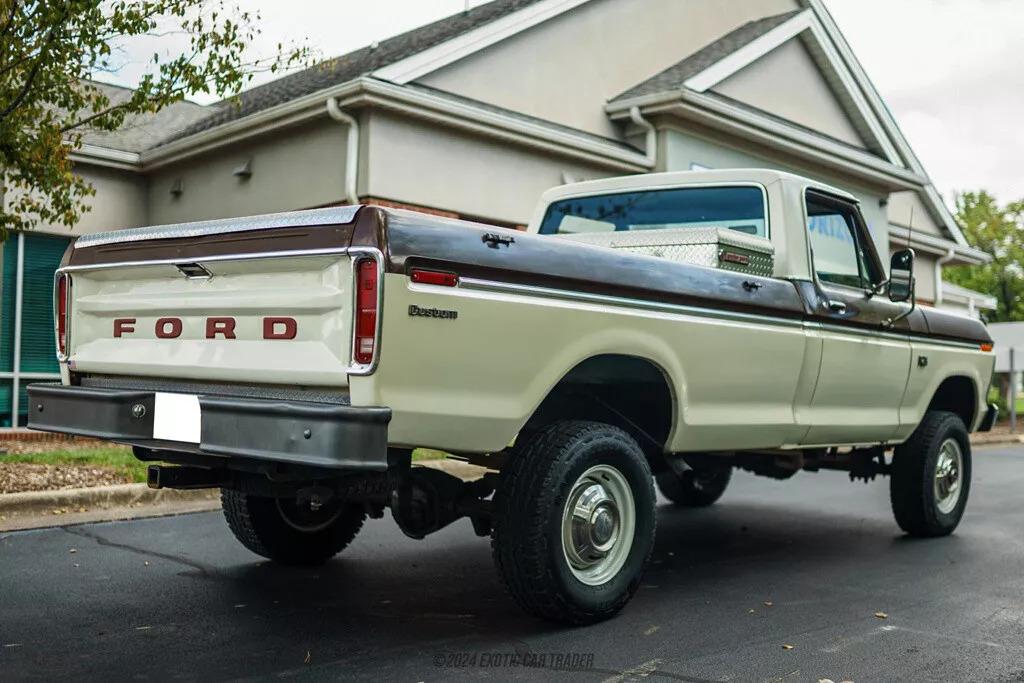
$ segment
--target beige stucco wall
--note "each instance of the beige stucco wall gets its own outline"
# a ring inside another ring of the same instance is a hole
[[[74,170],[97,190],[95,195],[84,200],[90,210],[83,214],[82,219],[72,229],[60,224],[42,223],[33,228],[37,232],[68,237],[72,236],[140,226],[147,223],[147,181],[144,175],[134,172],[78,163]]]
[[[604,102],[681,60],[748,21],[796,9],[796,0],[670,0],[593,0],[588,3],[419,79],[425,84],[605,136],[615,136],[619,133],[603,113]]]
[[[343,201],[347,127],[324,118],[295,128],[263,136],[256,140],[225,148],[153,171],[149,186],[149,221],[156,224],[259,214],[314,207]],[[233,174],[233,170],[251,160],[252,177],[244,181]],[[171,196],[170,189],[179,178],[184,192],[178,197]]]
[[[863,141],[837,99],[835,94],[799,38],[794,38],[714,87],[713,91],[818,131],[854,146],[865,148]]]
[[[868,188],[849,179],[775,155],[769,149],[742,145],[739,141],[714,139],[707,133],[672,129],[662,132],[666,170],[690,170],[693,163],[710,168],[773,168],[809,177],[832,185],[853,194],[860,200],[860,208],[869,226],[877,250],[884,264],[888,262],[888,223],[885,210],[879,203],[887,196],[885,190]]]
[[[539,196],[547,189],[562,184],[566,174],[579,181],[621,174],[606,169],[539,151],[410,119],[400,119],[390,114],[374,113],[364,128],[369,134],[364,176],[360,184],[362,195],[452,211],[475,217],[526,225]]]
[[[934,280],[935,276],[935,265],[938,258],[933,255],[917,251],[915,255],[914,273],[916,282],[915,286],[916,298],[929,302],[934,302],[936,293]],[[894,249],[898,245],[893,245]]]
[[[888,220],[894,224],[906,227],[910,226],[912,208],[912,227],[915,232],[921,232],[949,239],[949,238],[934,219],[918,193],[911,191],[892,193],[889,198],[888,213]]]

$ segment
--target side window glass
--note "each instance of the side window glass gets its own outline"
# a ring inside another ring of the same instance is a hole
[[[831,200],[821,199],[808,192],[807,205],[808,226],[813,263],[818,279],[823,282],[865,289],[870,287],[871,278],[867,268],[865,255],[859,247],[854,209]]]

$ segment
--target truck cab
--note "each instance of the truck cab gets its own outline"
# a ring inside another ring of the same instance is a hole
[[[799,291],[806,309],[804,362],[800,371],[817,375],[809,394],[795,403],[796,422],[808,425],[786,441],[801,446],[902,441],[910,435],[942,380],[921,371],[931,361],[953,366],[960,377],[955,392],[970,426],[987,414],[983,389],[989,383],[971,357],[979,345],[956,346],[959,332],[978,323],[944,311],[915,309],[912,294],[890,297],[890,279],[856,198],[843,190],[789,173],[763,169],[730,169],[653,174],[596,180],[555,188],[543,194],[527,232],[729,270],[791,282]],[[907,333],[937,334],[944,331],[951,340],[942,346],[914,341]],[[908,251],[893,255],[904,273],[902,280],[909,283],[913,253]],[[752,303],[762,296],[762,284],[754,279],[743,281]],[[750,354],[759,358],[767,349],[759,349],[752,343]]]

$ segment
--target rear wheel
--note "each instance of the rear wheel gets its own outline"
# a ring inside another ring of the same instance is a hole
[[[345,548],[354,538],[363,525],[366,515],[364,506],[334,499],[315,509],[308,503],[300,504],[290,498],[278,498],[250,495],[222,488],[222,505],[225,517],[233,534],[249,550],[266,558],[290,565],[311,565],[326,561]]]
[[[527,611],[544,619],[573,624],[591,623],[613,616],[627,603],[637,589],[653,547],[655,528],[654,496],[649,466],[637,442],[620,429],[600,422],[562,421],[545,427],[517,443],[513,457],[503,471],[494,499],[495,511],[492,546],[495,562],[514,600]]]
[[[677,505],[689,507],[704,507],[714,503],[722,496],[730,481],[732,470],[731,466],[712,467],[693,468],[685,471],[681,475],[672,470],[667,470],[658,474],[655,479],[659,490],[663,496]]]
[[[950,534],[958,525],[966,506],[970,487],[972,466],[970,444],[967,431],[961,419],[951,412],[934,411],[927,414],[909,440],[895,449],[892,464],[890,486],[890,499],[895,518],[901,529],[912,536],[932,537]]]

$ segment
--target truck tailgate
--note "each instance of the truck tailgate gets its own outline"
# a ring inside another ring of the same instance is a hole
[[[69,360],[73,372],[135,377],[158,377],[285,385],[346,387],[351,340],[352,278],[350,258],[344,253],[268,257],[198,260],[194,263],[115,264],[71,270]]]

